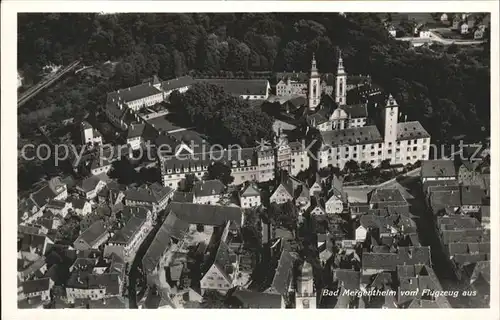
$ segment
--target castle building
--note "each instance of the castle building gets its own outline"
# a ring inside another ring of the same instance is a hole
[[[350,118],[346,123],[344,114],[338,110],[346,107],[340,106],[333,114],[333,119],[337,121],[337,125],[332,126],[332,130],[321,131],[322,145],[318,153],[318,167],[322,168],[332,165],[342,169],[348,161],[353,160],[359,163],[364,162],[377,166],[384,160],[389,160],[392,165],[399,164],[405,165],[428,159],[430,146],[430,136],[418,121],[398,123],[399,107],[395,99],[390,94],[383,110],[383,130],[382,135],[376,125],[363,125],[367,122],[364,116],[360,122]]]
[[[286,137],[281,133],[280,133],[275,142],[277,146],[275,151],[276,167],[279,170],[283,170],[287,171],[290,175],[296,176],[300,172],[305,170],[309,168],[310,164],[310,160],[307,152],[301,142],[297,141],[291,142],[289,143]]]
[[[283,72],[275,74],[278,81],[276,85],[276,94],[278,97],[293,96],[301,96],[306,98],[308,93],[309,79],[309,74],[305,72]],[[334,88],[335,76],[331,73],[320,74],[320,83],[321,93],[332,95]]]
[[[296,287],[295,304],[296,309],[316,309],[316,292],[314,286],[313,269],[311,264],[305,261],[299,271],[296,283]]]

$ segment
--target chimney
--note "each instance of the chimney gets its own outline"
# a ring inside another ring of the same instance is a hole
[[[120,93],[120,89],[118,89],[117,91],[118,95]]]
[[[128,91],[131,91],[131,88],[129,86]]]

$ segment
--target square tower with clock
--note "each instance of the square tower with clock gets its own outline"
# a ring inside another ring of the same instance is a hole
[[[393,144],[397,141],[398,123],[398,105],[396,101],[391,94],[390,94],[387,100],[386,105],[384,109],[384,140],[386,144],[390,143]]]

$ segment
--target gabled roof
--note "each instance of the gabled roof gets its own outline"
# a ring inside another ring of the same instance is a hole
[[[86,178],[79,183],[79,188],[85,192],[88,192],[94,190],[98,185],[101,180],[99,176],[96,175]]]
[[[81,240],[85,241],[88,245],[92,247],[104,234],[108,232],[106,227],[103,221],[101,220],[97,220],[99,221],[94,222],[89,228],[84,231],[80,235],[75,241],[75,243],[76,243]]]
[[[284,248],[281,253],[274,275],[270,288],[266,290],[283,295],[287,293],[288,289],[292,276],[293,264],[294,260],[288,249]]]
[[[462,186],[461,189],[461,204],[464,205],[481,205],[482,203],[482,199],[484,194],[480,187],[478,186],[473,185],[471,186]]]
[[[172,198],[172,202],[188,203],[192,203],[193,201],[193,196],[194,196],[192,192],[187,192],[175,191]]]
[[[249,184],[245,186],[241,192],[241,197],[249,197],[260,196],[260,192],[258,188],[255,184],[251,183],[249,183]]]
[[[333,274],[334,282],[339,280],[339,286],[343,287],[344,289],[355,290],[360,290],[360,272],[358,271],[347,269],[334,269]]]
[[[323,143],[331,147],[345,145],[360,145],[365,144],[380,143],[384,141],[377,127],[372,125],[367,126],[350,128],[344,130],[324,131],[320,132],[322,137]]]
[[[162,200],[174,191],[174,190],[166,186],[162,186],[158,183],[152,183],[154,184],[144,186],[137,188],[130,188],[124,192],[125,194],[125,199],[133,201],[146,202],[156,203]]]
[[[404,206],[408,204],[404,197],[399,189],[375,189],[371,194],[370,200],[370,204],[376,205],[377,207],[390,206]]]
[[[231,94],[239,96],[244,95],[266,95],[267,93],[269,81],[268,80],[258,79],[196,79],[197,82],[204,82],[209,84],[218,86],[222,87],[225,92]]]
[[[179,89],[188,86],[190,86],[196,82],[192,77],[188,76],[182,76],[177,78],[164,81],[161,84],[161,88],[165,91],[167,92],[173,90]]]
[[[225,188],[224,184],[219,180],[202,180],[204,181],[199,181],[195,182],[193,188],[192,192],[193,192],[195,197],[204,197],[208,196],[221,195],[223,192]]]
[[[50,278],[45,278],[41,279],[34,280],[28,281],[26,281],[22,283],[23,293],[26,294],[34,293],[44,291],[46,291],[50,289]]]
[[[366,118],[368,115],[367,108],[367,104],[355,104],[353,105],[343,105],[338,107],[342,109],[349,115],[350,118]]]
[[[422,166],[421,173],[423,177],[454,177],[458,174],[456,174],[455,166],[452,160],[427,160],[422,162]]]
[[[237,289],[231,296],[239,301],[243,308],[264,308],[268,309],[273,308],[281,308],[282,304],[282,297],[279,295],[260,292],[251,291],[242,289]]]
[[[423,264],[430,265],[430,247],[399,247],[397,253],[376,253],[364,252],[362,255],[362,269],[382,269],[388,271],[396,271],[398,265]]]

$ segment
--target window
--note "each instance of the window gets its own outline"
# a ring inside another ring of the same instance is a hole
[[[382,153],[382,151],[378,151],[378,155],[381,155]]]
[[[375,152],[371,152],[371,156],[375,156]]]
[[[414,146],[413,149],[413,151],[417,151],[417,146]]]
[[[382,144],[380,142],[379,144],[379,148],[382,148]]]

